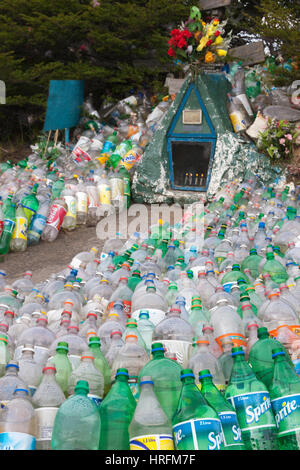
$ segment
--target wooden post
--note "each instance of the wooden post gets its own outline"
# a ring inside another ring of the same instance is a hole
[[[55,132],[54,141],[54,145],[56,148],[57,144],[57,143],[59,132],[58,128]]]
[[[51,134],[52,131],[50,130],[48,134],[48,136],[45,149],[44,151],[43,158],[46,154],[47,150],[48,147]]]

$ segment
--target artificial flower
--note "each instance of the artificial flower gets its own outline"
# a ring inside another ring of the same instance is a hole
[[[220,36],[221,32],[218,30],[213,34],[217,37]]]
[[[208,40],[209,39],[205,36],[203,37],[202,37],[198,46],[196,50],[199,52],[201,52],[206,45],[206,44]]]
[[[285,145],[285,139],[283,138],[282,137],[279,141],[281,145]]]
[[[222,49],[217,49],[216,52],[219,57],[225,57],[227,55],[227,51]]]
[[[178,42],[177,45],[178,48],[182,49],[187,46],[187,43],[184,37],[181,37]]]
[[[215,57],[213,53],[211,52],[207,52],[205,56],[205,63],[214,63],[215,61]]]
[[[220,21],[218,19],[214,19],[213,22],[214,25],[218,25]]]
[[[291,134],[287,134],[285,135],[286,139],[288,139],[290,141],[294,140],[293,139],[292,135]]]
[[[220,36],[218,36],[215,41],[214,44],[218,45],[222,43],[223,42],[223,38]]]
[[[176,52],[171,48],[169,48],[168,53],[169,56],[172,57],[176,57]]]

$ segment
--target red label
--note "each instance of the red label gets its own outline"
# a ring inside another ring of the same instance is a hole
[[[2,221],[4,220],[0,221],[0,237],[3,231],[4,225],[4,221]]]
[[[79,147],[78,147],[72,151],[73,154],[76,158],[74,160],[79,163],[82,161],[91,161],[91,156],[90,158],[89,154]]]
[[[124,311],[127,315],[128,316],[130,317],[131,309],[131,301],[128,301],[124,300],[123,303]]]
[[[67,210],[62,206],[55,204],[53,204],[50,208],[46,224],[54,227],[59,231],[62,224],[64,218],[67,212]]]

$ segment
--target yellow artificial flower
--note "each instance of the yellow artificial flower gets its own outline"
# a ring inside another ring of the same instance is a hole
[[[227,55],[227,51],[222,49],[217,49],[216,52],[219,57],[225,57]]]
[[[223,38],[220,36],[219,35],[216,39],[214,44],[217,45],[221,44],[223,42]]]
[[[215,58],[214,54],[211,53],[213,52],[207,52],[205,56],[205,63],[213,63],[215,62]]]
[[[205,36],[203,37],[202,37],[198,46],[196,50],[199,52],[201,52],[206,45],[206,44],[208,40],[209,39]]]
[[[219,24],[219,20],[218,19],[214,19],[213,22],[214,25],[218,25]]]

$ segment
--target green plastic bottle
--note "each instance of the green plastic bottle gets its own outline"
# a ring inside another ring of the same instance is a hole
[[[31,193],[24,197],[22,199],[20,203],[24,210],[26,218],[27,218],[27,225],[29,228],[31,221],[32,217],[36,214],[37,211],[39,206],[39,202],[36,196],[38,187],[38,184],[34,184],[33,189],[32,187]]]
[[[262,274],[269,274],[272,280],[277,284],[285,283],[288,279],[288,275],[285,268],[284,267],[279,261],[275,260],[275,257],[273,252],[268,252],[266,253],[266,257],[267,261],[264,264],[262,268]]]
[[[9,353],[8,346],[8,337],[4,333],[0,332],[0,377],[4,377],[6,370],[6,366],[9,362],[11,358]]]
[[[269,333],[266,327],[260,327],[257,331],[258,340],[252,347],[249,352],[249,356],[248,361],[252,368],[257,378],[265,384],[268,389],[271,384],[273,376],[274,364],[272,357],[272,350],[275,348],[280,348],[286,355],[288,361],[292,364],[288,353],[284,346],[278,341],[274,338],[270,337]]]
[[[88,397],[89,389],[89,385],[87,381],[83,380],[79,380],[76,384],[73,395],[68,398],[60,407],[57,412],[54,423],[52,435],[51,446],[51,450],[98,450],[99,444],[101,422],[99,410],[95,402]]]
[[[129,439],[129,426],[134,414],[136,406],[136,401],[131,392],[128,382],[129,375],[127,369],[118,369],[112,387],[100,406],[101,428],[99,448],[101,450],[130,450]]]
[[[131,189],[130,178],[130,174],[127,169],[123,166],[121,166],[118,171],[118,173],[121,177],[123,179],[124,185],[124,207],[125,207],[129,208],[131,199]]]
[[[58,342],[56,349],[56,354],[51,358],[51,362],[53,362],[56,368],[56,374],[55,378],[58,384],[63,391],[66,397],[68,396],[68,383],[69,377],[72,372],[72,366],[68,356],[69,347],[67,342]]]
[[[138,284],[142,281],[140,272],[139,270],[135,270],[132,272],[132,276],[128,279],[128,287],[134,292],[135,289]]]
[[[246,275],[242,272],[241,273],[240,267],[237,263],[232,266],[232,270],[225,274],[222,279],[222,284],[226,292],[230,293],[231,287],[239,280],[243,278],[247,285],[251,284],[250,281]]]
[[[3,229],[0,241],[0,255],[4,255],[8,252],[10,247],[10,243],[14,230],[16,222],[15,209],[16,205],[12,203],[8,209],[7,210],[4,221]]]
[[[252,369],[246,361],[244,352],[242,347],[235,347],[231,349],[234,361],[231,375],[228,387],[225,391],[225,397],[235,409],[240,427],[242,432],[242,438],[245,445],[245,450],[277,450],[276,430],[276,426],[268,390],[264,383],[258,380]]]
[[[241,437],[241,432],[235,410],[224,397],[224,396],[217,388],[214,384],[209,370],[206,369],[199,372],[199,381],[201,384],[201,392],[208,403],[218,414],[222,427],[224,439],[224,446],[225,450],[244,450],[245,447]]]
[[[139,375],[138,383],[140,384],[141,377],[146,376],[151,376],[154,382],[154,391],[159,401],[161,406],[168,417],[171,421],[176,410],[181,390],[181,384],[180,380],[181,366],[173,360],[165,357],[162,343],[152,343],[152,359],[144,366]]]
[[[88,345],[94,357],[94,365],[102,374],[104,378],[104,396],[109,392],[111,385],[111,370],[107,360],[101,350],[101,343],[100,338],[96,336],[89,337]]]
[[[300,379],[294,369],[287,360],[283,351],[279,348],[275,348],[271,351],[274,362],[274,370],[273,379],[269,390],[271,402],[277,428],[277,432],[278,446],[279,450],[300,450]]]
[[[177,409],[172,421],[175,446],[177,450],[224,450],[224,441],[221,423],[218,414],[208,403],[195,383],[195,377],[191,369],[183,369],[181,373],[182,387]]]
[[[64,179],[63,177],[60,177],[57,181],[56,180],[52,186],[52,190],[51,199],[52,200],[59,198],[61,193],[63,190],[65,186]]]
[[[255,279],[257,279],[260,273],[259,269],[259,265],[263,258],[263,257],[257,254],[257,250],[254,248],[250,250],[249,255],[243,260],[241,264],[241,269],[244,273],[245,269],[249,269],[251,273],[251,276]]]
[[[4,200],[2,209],[3,211],[4,216],[6,216],[8,210],[10,209],[12,202],[13,195],[11,194],[9,194],[5,200]]]

